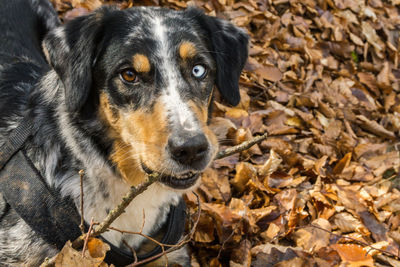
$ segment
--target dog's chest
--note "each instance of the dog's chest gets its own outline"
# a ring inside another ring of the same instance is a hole
[[[180,194],[167,188],[164,186],[156,183],[151,185],[148,189],[134,198],[123,214],[114,221],[111,226],[118,229],[133,232],[140,232],[147,235],[151,235],[164,224],[168,215],[171,205],[176,205],[179,201]],[[125,183],[122,179],[116,177],[110,172],[104,169],[95,171],[98,184],[93,184],[94,179],[87,179],[91,182],[84,187],[84,207],[85,205],[84,214],[85,219],[88,223],[92,217],[95,222],[100,222],[106,217],[108,212],[115,207],[121,202],[122,198],[129,190],[130,186]],[[131,234],[122,234],[116,231],[112,230],[103,234],[103,237],[113,244],[129,251],[125,244],[126,243],[133,248],[137,249],[144,240],[142,236]]]

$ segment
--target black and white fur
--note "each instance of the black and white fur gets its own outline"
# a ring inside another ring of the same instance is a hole
[[[146,140],[134,139],[129,129],[121,128],[117,137],[137,150],[126,156],[134,164],[143,163],[153,171],[161,172],[166,178],[164,182],[156,183],[135,199],[126,210],[112,225],[116,228],[133,231],[140,230],[145,212],[144,234],[151,234],[158,230],[164,223],[171,204],[177,204],[183,193],[193,189],[198,182],[186,185],[183,178],[202,171],[207,167],[218,149],[215,139],[193,110],[192,105],[207,109],[214,84],[229,103],[236,105],[239,101],[238,79],[247,57],[247,35],[241,30],[222,20],[210,17],[195,9],[178,12],[154,7],[133,8],[121,11],[111,7],[104,7],[87,16],[80,17],[60,27],[56,14],[47,1],[35,0],[0,0],[0,98],[0,145],[4,142],[4,138],[16,127],[25,113],[40,127],[34,137],[28,140],[24,149],[48,185],[64,197],[71,197],[79,208],[80,199],[79,170],[85,170],[84,183],[84,208],[86,221],[93,217],[95,221],[100,221],[117,205],[133,183],[124,179],[122,170],[111,159],[115,149],[114,137],[117,132],[98,114],[101,107],[100,95],[106,96],[112,111],[117,113],[117,119],[127,124],[128,116],[135,116],[139,111],[143,114],[153,114],[156,106],[161,103],[162,109],[153,117],[162,116],[166,120],[165,129],[158,134],[154,128],[155,136],[165,135],[168,144],[145,144]],[[24,264],[36,266],[46,258],[55,255],[58,251],[34,232],[0,196],[0,265],[10,266]],[[204,149],[195,161],[184,162],[171,152],[171,143],[201,135]],[[137,52],[146,56],[151,66],[147,73],[137,73],[140,82],[134,83],[121,82],[121,72]],[[144,239],[138,236],[122,235],[114,231],[109,231],[102,236],[116,246],[128,251],[123,240],[138,251]],[[182,40],[187,40],[196,46],[196,58],[183,63],[176,52]],[[169,264],[180,263],[187,266],[189,259],[185,248],[169,255]],[[207,68],[207,75],[201,79],[195,79],[190,75],[193,65],[200,63]],[[160,154],[159,159],[146,158],[147,150]],[[143,178],[148,171],[138,164],[136,168]],[[42,51],[41,44],[46,31],[51,31],[44,39]]]

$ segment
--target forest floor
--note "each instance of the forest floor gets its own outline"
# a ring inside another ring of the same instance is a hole
[[[400,0],[360,0],[248,0],[244,1],[224,0],[200,0],[188,1],[166,0],[120,1],[82,0],[52,0],[64,21],[91,11],[104,4],[113,3],[125,8],[135,5],[155,5],[178,9],[196,5],[210,15],[226,19],[246,30],[251,37],[250,55],[240,81],[241,103],[236,108],[215,101],[212,124],[223,148],[238,144],[257,135],[268,133],[268,139],[244,152],[215,161],[212,167],[203,174],[201,186],[196,190],[201,202],[201,216],[191,244],[193,266],[400,266],[400,83],[399,53],[400,45]],[[196,214],[197,202],[194,193],[186,196],[192,214]]]

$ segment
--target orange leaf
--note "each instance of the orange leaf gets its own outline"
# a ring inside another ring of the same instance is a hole
[[[109,246],[99,239],[95,238],[90,238],[87,245],[88,246],[88,250],[92,258],[100,258],[103,260],[105,257],[106,253],[110,248]]]
[[[335,244],[330,246],[337,251],[343,261],[350,263],[352,265],[347,265],[350,266],[374,266],[373,257],[369,254],[367,252],[362,246],[354,244]]]
[[[337,163],[333,169],[333,173],[336,174],[341,174],[344,168],[346,168],[349,164],[351,160],[352,156],[352,154],[353,153],[349,152],[339,161]]]
[[[264,66],[260,68],[255,70],[255,73],[259,75],[262,78],[269,81],[276,82],[282,79],[283,76],[279,69],[275,67],[271,66]]]

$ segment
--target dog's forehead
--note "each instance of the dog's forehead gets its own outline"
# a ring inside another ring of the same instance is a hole
[[[160,30],[167,34],[171,43],[174,44],[174,41],[179,41],[183,39],[196,41],[200,41],[198,29],[196,27],[191,18],[184,14],[185,12],[172,10],[163,8],[151,7],[140,7],[124,10],[127,22],[126,29],[127,31],[124,37],[124,43],[127,44],[137,41],[139,39],[153,40],[155,42],[160,42]]]

